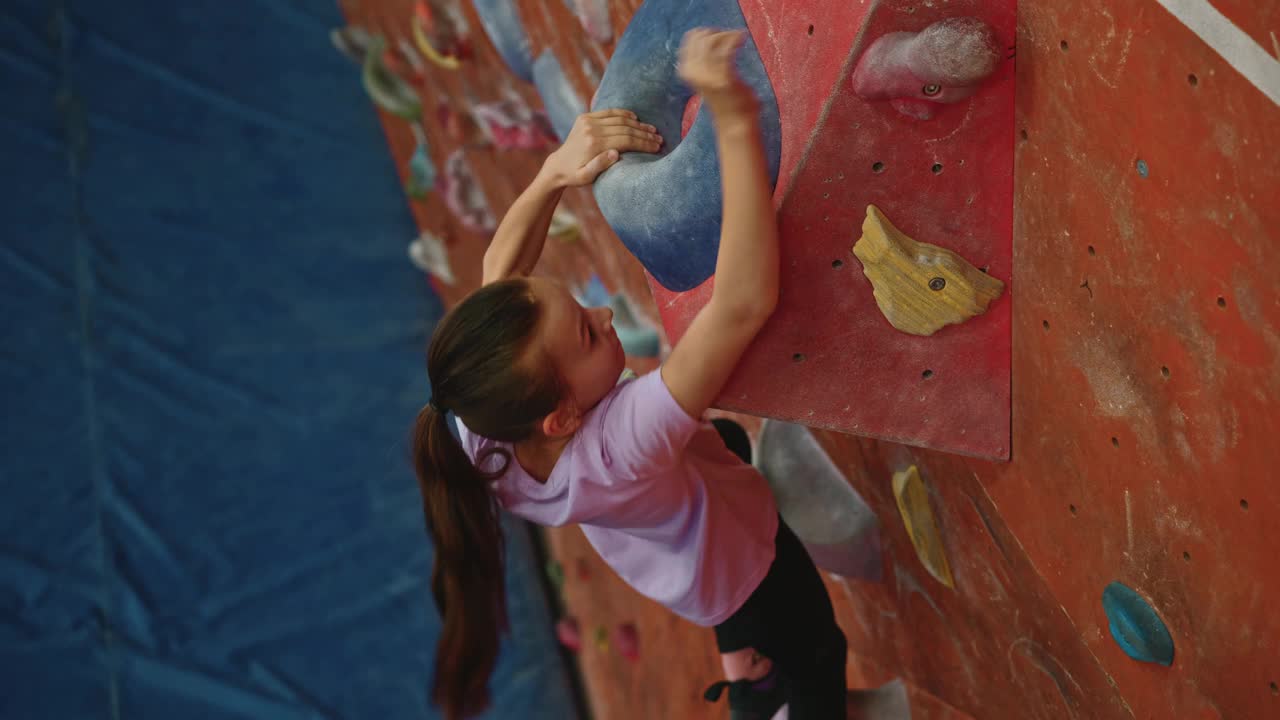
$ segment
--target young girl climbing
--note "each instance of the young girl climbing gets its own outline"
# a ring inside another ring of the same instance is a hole
[[[547,527],[578,523],[601,558],[635,589],[696,624],[713,627],[727,679],[708,688],[709,701],[727,692],[732,718],[768,719],[785,703],[792,719],[845,717],[845,644],[823,582],[801,543],[779,516],[769,488],[742,448],[730,452],[722,435],[702,417],[773,310],[778,298],[778,243],[755,97],[733,70],[741,33],[694,30],[683,39],[678,70],[713,116],[723,184],[723,220],[713,294],[659,370],[618,383],[625,359],[607,308],[585,309],[559,283],[530,275],[543,246],[551,216],[564,187],[589,184],[626,152],[657,152],[662,142],[655,129],[624,109],[586,113],[501,222],[484,259],[482,286],[445,316],[430,343],[428,366],[434,397],[418,416],[414,451],[428,529],[437,553],[430,586],[445,623],[437,653],[433,697],[451,719],[482,711],[506,620],[499,507]],[[448,411],[458,418],[458,439],[449,431]]]

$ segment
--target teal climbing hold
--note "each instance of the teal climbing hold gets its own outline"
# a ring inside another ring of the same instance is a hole
[[[436,170],[429,154],[429,148],[424,138],[419,140],[415,150],[408,163],[409,177],[406,188],[409,195],[415,199],[420,199],[424,197],[434,188],[436,179]]]
[[[1174,642],[1165,624],[1147,601],[1132,589],[1118,582],[1113,582],[1104,589],[1102,597],[1103,608],[1109,621],[1111,635],[1125,653],[1136,660],[1170,666],[1174,657]]]

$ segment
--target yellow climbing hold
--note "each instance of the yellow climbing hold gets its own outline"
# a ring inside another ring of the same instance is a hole
[[[418,48],[428,60],[439,67],[449,70],[458,70],[462,65],[456,57],[440,54],[432,45],[423,28],[421,19],[416,16],[411,19],[411,31],[414,42]]]
[[[863,233],[853,249],[873,287],[874,296],[881,311],[895,328],[912,335],[929,336],[947,325],[960,323],[985,312],[990,303],[1001,295],[1005,284],[976,268],[959,255],[947,249],[914,240],[899,231],[876,206],[870,204],[862,227]]]
[[[928,490],[915,465],[906,470],[895,473],[892,482],[895,498],[906,529],[918,556],[925,568],[940,582],[950,588],[955,586],[940,533],[930,506]]]

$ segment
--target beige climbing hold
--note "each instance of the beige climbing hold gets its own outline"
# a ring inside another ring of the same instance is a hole
[[[581,225],[576,215],[566,209],[558,207],[554,212],[548,231],[547,236],[566,243],[571,243],[579,238],[581,231]]]
[[[954,581],[939,530],[930,505],[928,490],[915,465],[906,470],[895,473],[892,482],[895,498],[906,529],[918,556],[925,568],[940,582],[950,588],[954,588]]]
[[[985,312],[989,304],[1003,293],[1004,283],[975,268],[958,254],[946,249],[914,240],[899,231],[876,206],[869,204],[861,239],[852,247],[873,287],[875,299],[883,314],[895,328],[910,334],[928,336],[947,325],[960,323]]]

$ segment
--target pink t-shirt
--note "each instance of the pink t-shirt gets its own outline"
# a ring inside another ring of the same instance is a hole
[[[500,503],[513,514],[544,526],[578,523],[597,552],[634,589],[698,625],[717,625],[738,610],[765,576],[773,560],[778,517],[773,495],[761,474],[728,450],[712,424],[690,418],[674,399],[657,370],[640,378],[622,382],[585,416],[583,424],[565,448],[545,485],[532,478],[514,459],[493,486]],[[512,448],[471,433],[458,422],[463,445],[473,460],[493,446]],[[488,469],[495,469],[501,458],[490,458]]]

